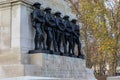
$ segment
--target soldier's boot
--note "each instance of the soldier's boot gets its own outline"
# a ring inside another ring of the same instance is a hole
[[[81,52],[79,52],[77,57],[83,59],[85,59],[85,57],[82,53],[81,55]]]
[[[38,44],[38,40],[39,42],[38,37],[35,37],[34,41],[35,45],[35,50],[38,50],[39,49],[38,45],[39,43]]]
[[[54,51],[57,52],[58,52],[58,49],[56,41],[53,42],[54,47]]]
[[[69,49],[68,54],[71,58],[72,57],[72,53],[70,47]]]
[[[42,42],[43,46],[42,50],[46,50],[44,41]]]
[[[49,43],[47,43],[47,50],[50,50],[51,42]]]

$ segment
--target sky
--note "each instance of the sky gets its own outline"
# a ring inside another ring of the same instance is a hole
[[[116,3],[116,1],[120,2],[118,1],[120,0],[107,0],[106,4],[105,2],[106,7],[111,8],[109,9],[113,9],[115,7]]]

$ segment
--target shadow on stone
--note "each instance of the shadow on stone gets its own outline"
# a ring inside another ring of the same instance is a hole
[[[46,50],[31,50],[27,53],[30,54],[39,54],[37,53],[46,54],[50,54],[55,55],[64,56],[68,57],[75,58],[85,59],[85,56],[83,55],[78,56],[74,55],[71,55],[65,54],[61,52],[62,53],[58,52],[55,52],[51,50],[50,51]]]

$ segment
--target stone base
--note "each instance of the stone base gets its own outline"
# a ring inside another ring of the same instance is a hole
[[[1,65],[0,68],[0,78],[2,78],[15,77],[24,76],[24,66],[19,64],[15,64],[13,65]]]
[[[63,56],[54,55],[50,54],[36,53],[38,54],[22,54],[21,60],[22,62],[22,64],[10,65],[1,65],[0,68],[0,78],[14,77],[27,76],[35,76],[40,77],[61,78],[65,79],[67,78],[69,80],[69,79],[74,80],[97,80],[94,78],[93,71],[91,70],[86,68],[85,65],[85,60],[79,59],[80,58],[75,58]]]
[[[36,54],[27,54],[29,55],[25,54],[30,57],[29,58],[28,60],[30,61],[26,61],[29,63],[24,63],[25,65],[25,73],[28,77],[28,75],[31,76],[35,76],[50,77],[65,78],[79,78],[81,77],[86,78],[85,73],[86,75],[86,70],[85,66],[84,62],[85,64],[84,60],[80,60],[82,59],[68,57],[55,55],[47,54],[38,53]]]
[[[36,53],[38,54],[24,54],[25,57],[26,55],[29,59],[27,60],[29,61],[22,59],[27,62],[23,62],[25,70],[25,75],[28,76],[32,76],[47,77],[62,78],[71,78],[83,80],[96,80],[93,74],[93,71],[91,69],[87,69],[85,65],[85,60],[82,59],[69,57],[56,55],[48,54]]]

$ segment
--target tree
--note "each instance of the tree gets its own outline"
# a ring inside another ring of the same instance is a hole
[[[88,68],[94,67],[96,75],[101,75],[99,76],[105,75],[106,71],[106,66],[109,65],[109,75],[115,75],[116,71],[117,64],[118,60],[118,56],[120,52],[120,16],[120,1],[118,0],[118,1],[116,0],[111,2],[110,0],[69,0],[69,2],[74,13],[76,13],[77,17],[82,24],[81,33],[81,40],[85,45],[85,47],[83,47],[83,50],[86,54],[86,64]]]

